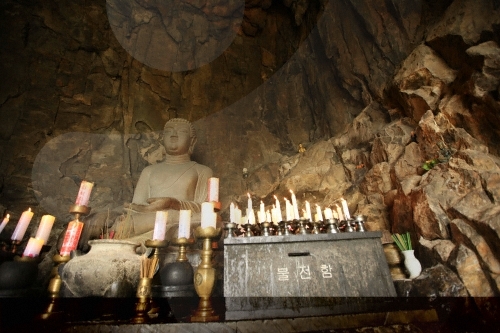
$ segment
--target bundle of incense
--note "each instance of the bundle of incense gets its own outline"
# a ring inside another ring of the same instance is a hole
[[[158,263],[158,259],[157,257],[149,258],[143,255],[141,258],[140,277],[143,278],[153,278],[154,275],[157,269]]]

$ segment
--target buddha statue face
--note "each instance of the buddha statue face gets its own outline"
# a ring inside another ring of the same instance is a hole
[[[163,139],[165,148],[167,154],[172,155],[178,155],[191,154],[194,147],[195,139],[192,132],[191,124],[186,121],[170,121],[166,123],[164,130]]]

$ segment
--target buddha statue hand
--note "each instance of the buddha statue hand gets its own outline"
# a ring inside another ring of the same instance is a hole
[[[147,199],[147,205],[131,203],[124,207],[129,208],[138,212],[152,212],[171,209],[174,210],[180,210],[181,206],[180,201],[174,198],[168,197],[161,198],[151,198]]]

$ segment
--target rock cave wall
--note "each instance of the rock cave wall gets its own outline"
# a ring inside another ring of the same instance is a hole
[[[82,178],[96,182],[91,204],[93,211],[121,210],[122,203],[131,200],[134,185],[143,167],[162,160],[162,148],[157,142],[165,120],[179,115],[194,122],[199,134],[194,159],[211,167],[221,179],[221,201],[226,209],[230,202],[244,202],[247,191],[270,206],[273,195],[285,196],[291,188],[302,198],[327,207],[343,196],[348,200],[351,213],[368,215],[368,229],[384,231],[384,240],[390,232],[411,232],[417,254],[425,268],[421,281],[435,281],[425,295],[498,296],[500,279],[499,157],[499,4],[494,1],[356,1],[247,0],[242,21],[233,43],[218,58],[206,65],[177,73],[148,67],[127,54],[115,38],[106,18],[106,1],[41,2],[3,1],[0,33],[5,46],[0,53],[3,78],[0,91],[0,202],[16,219],[27,206],[33,206],[39,219],[44,212],[56,215],[58,221],[51,237],[52,243],[69,218],[67,207],[72,204]],[[242,168],[248,168],[250,177],[242,178]],[[307,149],[303,154],[296,151],[299,143]],[[456,281],[450,286],[442,281],[446,279]]]

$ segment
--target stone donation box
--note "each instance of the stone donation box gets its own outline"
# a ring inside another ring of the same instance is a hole
[[[396,293],[381,243],[381,232],[363,232],[274,236],[236,237],[224,239],[224,297],[230,297],[386,297],[395,297]]]

